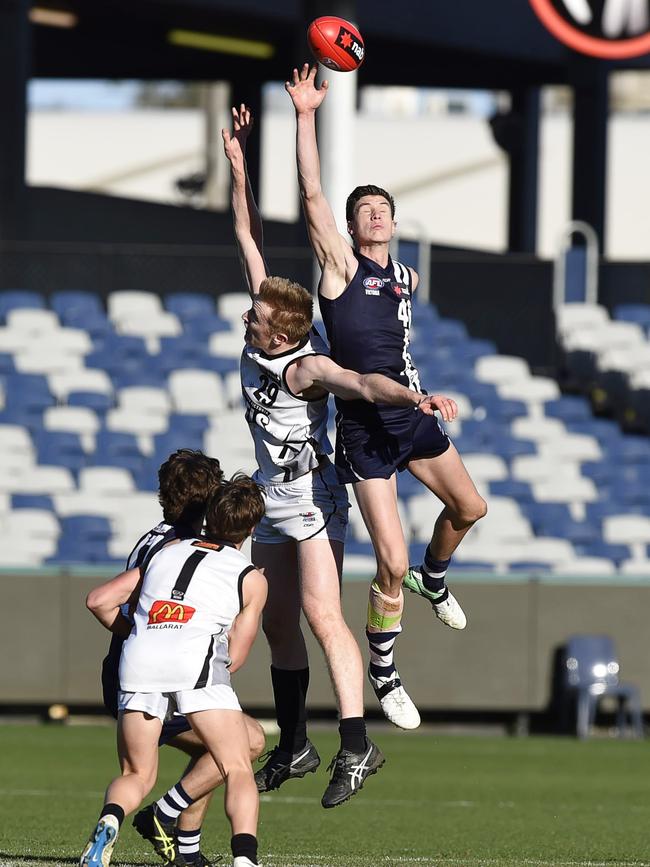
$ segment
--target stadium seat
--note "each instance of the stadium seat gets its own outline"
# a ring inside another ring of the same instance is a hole
[[[202,414],[209,414],[214,415],[226,408],[226,401],[222,381],[218,374],[208,371],[196,369],[190,369],[172,372],[169,377],[169,390],[175,413]]]
[[[575,422],[588,422],[593,418],[588,401],[583,397],[564,395],[559,398],[545,402],[544,411],[547,418],[558,419],[566,423]]]
[[[214,333],[210,336],[208,344],[209,353],[212,355],[226,358],[239,359],[244,348],[243,329],[239,331],[225,332],[225,331]]]
[[[33,435],[39,463],[63,466],[76,473],[87,464],[87,455],[82,445],[80,435],[69,431],[55,431],[43,430]]]
[[[83,407],[92,410],[100,417],[104,415],[109,409],[113,408],[114,404],[112,395],[93,391],[70,391],[67,396],[67,405],[73,407]]]
[[[219,316],[226,320],[239,326],[241,325],[241,318],[243,313],[250,308],[251,302],[250,295],[246,292],[231,292],[221,294],[217,300],[217,308]]]
[[[650,304],[621,304],[614,306],[613,313],[615,319],[629,322],[633,322],[639,325],[648,333],[650,332]]]
[[[48,378],[49,389],[59,401],[65,402],[71,392],[93,392],[113,397],[113,385],[106,371],[95,369],[83,369],[76,371],[52,374]]]
[[[98,495],[117,495],[128,494],[135,490],[134,480],[130,472],[124,468],[114,467],[86,467],[79,472],[79,491],[84,492],[92,492]]]
[[[18,290],[6,290],[0,291],[0,319],[5,320],[9,312],[15,309],[27,308],[38,309],[44,309],[46,305],[43,296],[38,293],[27,290]]]
[[[527,383],[531,378],[530,370],[527,362],[518,357],[502,355],[480,357],[475,364],[475,376],[478,381],[498,385],[523,381]]]
[[[40,336],[48,337],[60,329],[60,323],[58,317],[54,311],[45,309],[13,309],[6,314],[6,325],[7,329],[24,335],[25,340],[36,338]]]
[[[15,493],[10,496],[5,493],[0,496],[0,512],[4,512],[8,511],[9,507],[13,510],[18,510],[23,508],[54,511],[54,504],[51,496],[43,494],[29,494]]]
[[[57,315],[61,321],[67,324],[69,316],[78,319],[98,315],[104,315],[104,308],[98,295],[94,292],[81,290],[63,290],[52,293],[49,299],[49,306]]]
[[[572,560],[565,561],[557,564],[553,567],[554,574],[569,577],[599,577],[616,575],[617,571],[616,565],[609,558],[601,557],[579,557]]]
[[[164,305],[166,310],[175,314],[178,318],[184,322],[191,319],[198,319],[208,316],[213,316],[216,312],[215,302],[213,296],[206,293],[191,292],[183,293],[178,293],[166,294]]]
[[[109,294],[107,300],[107,310],[109,318],[114,322],[119,322],[140,319],[145,319],[150,316],[156,316],[163,311],[162,303],[159,295],[153,292],[141,291],[116,291]]]
[[[623,733],[626,715],[632,731],[638,738],[643,736],[643,725],[639,690],[631,684],[621,683],[619,679],[620,667],[613,640],[607,635],[573,635],[566,641],[564,657],[564,689],[568,699],[575,699],[575,734],[583,739],[589,736],[595,717],[597,706],[603,697],[614,697],[618,703],[617,725],[619,733]],[[564,707],[564,713],[568,716],[569,708]]]

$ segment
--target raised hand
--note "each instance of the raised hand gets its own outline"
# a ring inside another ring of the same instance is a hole
[[[232,107],[233,129],[232,133],[226,129],[222,129],[222,135],[226,157],[232,162],[242,161],[245,155],[246,145],[246,141],[253,127],[254,119],[249,108],[242,103],[239,108]]]
[[[329,85],[327,80],[322,81],[320,88],[316,86],[317,67],[305,63],[300,70],[294,67],[291,80],[285,82],[285,87],[295,107],[296,113],[304,113],[315,111],[320,105],[325,97]]]
[[[458,414],[458,408],[456,403],[453,399],[440,395],[426,395],[418,404],[417,409],[427,415],[433,415],[436,410],[440,412],[443,420],[448,422],[454,420]]]

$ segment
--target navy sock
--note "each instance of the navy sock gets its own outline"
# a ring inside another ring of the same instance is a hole
[[[185,861],[189,863],[198,862],[200,851],[201,828],[194,830],[188,830],[176,829],[176,834],[179,851]]]
[[[363,717],[342,718],[339,723],[339,730],[341,741],[341,749],[354,753],[360,753],[365,750],[366,742],[366,727]]]
[[[118,805],[113,803],[107,803],[102,809],[99,819],[101,820],[104,816],[111,815],[117,818],[120,828],[124,820],[125,814],[124,809]]]
[[[231,850],[234,858],[241,857],[246,857],[255,864],[258,865],[257,856],[257,849],[258,845],[256,836],[249,834],[236,834],[231,839]]]
[[[447,570],[450,564],[450,558],[445,560],[438,560],[433,557],[430,552],[430,547],[427,546],[422,567],[423,583],[426,588],[432,592],[439,593],[443,591],[445,587],[445,579]]]
[[[305,747],[307,740],[307,722],[306,699],[309,681],[309,668],[297,670],[285,670],[271,666],[271,674],[277,719],[280,730],[279,748],[286,753],[294,754]]]

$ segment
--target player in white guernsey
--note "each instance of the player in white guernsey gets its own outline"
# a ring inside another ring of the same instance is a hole
[[[253,561],[264,569],[269,585],[269,596],[262,623],[272,652],[271,672],[281,740],[256,778],[260,792],[275,789],[285,781],[316,770],[321,760],[306,734],[305,698],[309,674],[307,653],[300,625],[301,609],[324,652],[340,712],[341,748],[332,763],[334,770],[321,802],[324,807],[334,807],[358,792],[364,780],[384,763],[383,755],[366,736],[363,705],[363,668],[359,648],[343,617],[339,598],[348,504],[347,496],[328,457],[332,449],[327,437],[327,399],[329,391],[345,400],[359,400],[420,409],[421,413],[433,413],[430,399],[378,374],[362,375],[339,367],[328,356],[326,346],[312,327],[313,301],[306,289],[281,277],[268,277],[262,250],[262,225],[246,173],[244,149],[252,121],[244,105],[234,111],[234,133],[223,130],[225,152],[231,164],[232,200],[236,238],[253,306],[244,314],[246,344],[241,363],[242,386],[259,469],[254,477],[265,486],[266,512],[253,537]]]
[[[118,718],[119,668],[121,650],[132,624],[128,602],[137,587],[137,568],[143,575],[150,558],[166,544],[175,539],[194,538],[202,533],[206,503],[224,478],[217,459],[191,449],[179,449],[168,457],[158,470],[158,496],[164,520],[139,538],[127,560],[126,573],[96,588],[89,594],[88,605],[91,610],[97,606],[122,604],[129,623],[122,623],[124,634],[113,633],[109,652],[102,664],[102,681],[104,704],[113,717]],[[209,863],[200,850],[202,825],[215,787],[223,784],[223,778],[203,744],[193,731],[186,717],[176,711],[165,720],[159,741],[160,746],[167,744],[187,754],[191,758],[181,780],[160,799],[137,813],[133,821],[134,827],[164,859],[173,861],[177,851],[190,867],[205,867]],[[256,759],[263,751],[265,740],[263,730],[257,721],[245,715],[251,750],[251,760]],[[191,789],[210,787],[209,793],[188,806],[184,785]]]
[[[338,427],[336,464],[342,480],[351,482],[377,557],[377,575],[370,589],[367,631],[370,653],[369,679],[388,719],[406,729],[419,725],[419,712],[403,688],[393,660],[393,647],[401,628],[403,601],[402,585],[429,600],[438,619],[455,629],[466,626],[465,614],[444,583],[451,556],[467,532],[488,510],[455,449],[435,420],[415,418],[413,414],[375,413],[346,411],[338,404],[342,422]],[[299,187],[311,244],[322,270],[318,294],[334,360],[360,372],[380,369],[419,392],[419,381],[408,350],[413,295],[419,280],[415,271],[391,260],[388,248],[395,229],[393,197],[376,186],[356,187],[346,203],[347,228],[352,244],[339,233],[334,215],[321,187],[315,115],[327,92],[327,81],[316,87],[317,68],[294,69],[286,88],[296,111],[297,131],[296,144]],[[407,469],[444,503],[422,565],[409,568],[408,552],[397,508],[396,471]],[[434,395],[432,400],[446,422],[457,415],[456,403],[442,395]]]
[[[80,859],[80,867],[107,867],[124,816],[137,808],[156,782],[159,732],[171,707],[185,714],[225,779],[225,810],[232,828],[233,867],[254,867],[257,863],[257,840],[258,794],[250,762],[248,730],[239,703],[230,683],[230,674],[242,666],[255,638],[266,597],[266,581],[239,549],[265,511],[259,486],[244,475],[222,484],[207,505],[204,536],[170,542],[149,559],[139,592],[133,627],[123,648],[120,666],[118,745],[122,774],[109,784],[100,818]],[[94,608],[93,613],[109,628],[122,616],[119,605]],[[190,803],[206,791],[186,791]]]

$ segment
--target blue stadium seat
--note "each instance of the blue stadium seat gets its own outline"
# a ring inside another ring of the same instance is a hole
[[[90,460],[95,466],[116,466],[128,469],[135,473],[141,470],[145,461],[145,456],[141,453],[136,436],[132,434],[124,432],[100,430],[96,436],[95,451]]]
[[[104,308],[98,294],[89,291],[79,290],[62,290],[52,293],[49,300],[50,308],[55,311],[63,324],[70,325],[69,318],[72,317],[75,321],[75,325],[82,322],[84,317],[92,317],[98,314],[104,314]]]
[[[545,415],[550,417],[559,419],[565,422],[576,422],[591,421],[593,417],[589,403],[584,397],[570,396],[565,395],[557,399],[546,402],[544,406]]]
[[[526,573],[531,572],[543,573],[550,572],[553,568],[553,564],[547,562],[529,561],[516,561],[509,563],[508,570],[512,572],[522,572]]]
[[[612,482],[609,489],[609,495],[613,501],[623,504],[626,510],[628,505],[645,507],[650,515],[650,489],[646,482],[632,481],[621,479],[617,479]]]
[[[143,491],[158,491],[158,471],[161,462],[153,458],[148,458],[143,461],[141,468],[137,471],[132,471],[137,489]]]
[[[164,305],[166,310],[175,314],[184,322],[188,320],[207,317],[216,315],[215,301],[212,295],[206,293],[192,292],[181,292],[177,293],[171,293],[166,295]]]
[[[14,358],[13,354],[1,352],[0,355],[0,375],[5,375],[12,374],[16,372],[15,367]]]
[[[584,434],[595,437],[604,448],[621,440],[624,436],[616,422],[610,420],[597,418],[592,418],[591,420],[579,421],[566,421],[565,425],[570,432]]]
[[[106,517],[94,515],[75,515],[66,517],[60,518],[61,529],[62,535],[82,540],[97,541],[106,541],[112,536],[112,530],[110,522]]]
[[[74,406],[88,407],[100,415],[104,414],[114,406],[114,400],[110,395],[99,392],[72,391],[67,394],[67,405]]]
[[[54,504],[51,496],[46,494],[21,494],[15,493],[11,495],[11,507],[13,510],[24,509],[36,509],[54,511]]]
[[[222,376],[235,371],[238,371],[240,366],[239,359],[213,356],[209,355],[204,361],[201,369],[212,371]]]
[[[489,407],[488,412],[493,419],[498,419],[502,422],[509,422],[516,418],[522,417],[528,415],[528,408],[525,402],[519,400],[509,399],[501,399],[497,397],[493,404],[484,404]]]
[[[62,535],[59,540],[56,553],[45,561],[48,565],[93,563],[111,565],[115,567],[116,571],[124,568],[124,560],[113,558],[108,551],[106,540],[80,540],[79,538]]]
[[[46,465],[64,466],[76,473],[87,464],[87,457],[78,434],[65,431],[44,431],[35,431],[33,438],[38,457],[38,463]]]
[[[529,483],[510,479],[496,481],[491,481],[489,484],[490,495],[494,496],[507,497],[517,500],[520,503],[527,503],[533,501],[533,496],[532,489]]]
[[[648,332],[650,332],[650,304],[623,304],[615,306],[613,312],[614,319],[637,323],[643,327]]]
[[[494,355],[497,351],[497,347],[492,341],[469,338],[466,342],[460,343],[454,348],[455,358],[463,364],[472,365],[480,358],[487,355]]]
[[[41,412],[48,407],[55,405],[55,400],[49,389],[47,378],[41,375],[16,373],[6,375],[4,382],[5,388],[5,410],[20,410],[32,412]]]
[[[190,435],[197,435],[202,436],[211,424],[207,415],[175,413],[169,414],[169,432],[187,433]]]
[[[521,510],[531,523],[536,533],[550,524],[555,526],[571,521],[571,514],[567,505],[563,503],[551,503],[531,501],[521,503]]]
[[[203,450],[203,433],[195,430],[190,430],[179,428],[154,436],[154,457],[160,464],[166,460],[170,454],[181,448],[185,448],[199,450]]]
[[[138,363],[128,362],[130,363],[120,370],[112,373],[113,386],[116,390],[133,386],[144,386],[158,388],[166,388],[166,377],[164,372],[156,367],[152,366],[151,361],[144,365]]]
[[[608,444],[607,449],[608,458],[618,464],[625,462],[645,464],[650,463],[650,440],[644,436],[624,435],[616,443]]]
[[[622,562],[631,556],[630,548],[626,545],[613,545],[600,540],[591,543],[575,545],[576,550],[581,556],[594,557],[600,557],[610,559],[618,566]]]
[[[398,496],[403,499],[407,499],[412,496],[416,496],[423,493],[425,489],[421,482],[416,479],[411,473],[405,470],[397,474],[397,484]]]
[[[0,318],[3,322],[10,310],[22,308],[44,309],[46,306],[43,296],[39,293],[27,290],[16,289],[0,291]]]
[[[63,322],[66,327],[78,328],[84,330],[90,335],[96,349],[101,348],[105,342],[115,335],[112,323],[103,312],[86,313],[78,310],[72,310],[66,314]]]
[[[369,542],[364,542],[358,541],[352,538],[348,538],[345,545],[345,553],[349,555],[368,556],[374,556],[374,550],[372,544]]]
[[[454,346],[460,343],[468,340],[468,336],[466,326],[461,321],[452,319],[440,319],[431,323],[431,328],[427,330],[427,336],[432,342],[434,341],[439,345],[449,345]]]
[[[599,489],[609,486],[619,469],[613,466],[609,462],[600,460],[602,461],[592,461],[586,462],[581,465],[581,471],[582,475],[593,480],[596,485]]]
[[[184,335],[196,340],[206,340],[211,334],[231,330],[231,323],[215,314],[213,315],[207,315],[203,317],[187,319],[183,321],[183,329]]]
[[[160,351],[157,361],[158,367],[167,374],[177,369],[189,368],[204,369],[210,361],[211,357],[208,352],[206,342],[182,336],[183,337],[162,337],[160,343]]]
[[[492,446],[492,451],[499,456],[509,461],[516,457],[524,455],[532,455],[537,453],[537,449],[535,443],[529,440],[517,439],[512,437],[510,438],[497,439]]]

